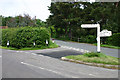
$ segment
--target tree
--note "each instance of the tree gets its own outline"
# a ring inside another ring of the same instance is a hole
[[[40,26],[45,27],[46,25],[47,24],[39,19],[36,19],[36,17],[32,18],[31,17],[29,14],[24,14],[24,16],[20,15],[13,17],[9,16],[9,17],[0,16],[2,17],[2,26],[15,27],[22,27],[27,26],[38,27],[42,27]]]
[[[119,3],[114,2],[114,3],[97,2],[93,3],[85,2],[87,3],[79,2],[70,2],[66,3],[62,2],[62,3],[60,2],[56,2],[58,3],[51,3],[51,7],[50,5],[49,9],[52,15],[51,14],[47,20],[47,24],[50,25],[54,25],[57,33],[60,38],[60,36],[69,35],[69,38],[71,38],[77,35],[75,35],[75,33],[82,33],[78,35],[77,36],[84,36],[82,35],[83,33],[83,29],[79,26],[81,26],[81,24],[91,23],[92,25],[92,23],[97,24],[98,22],[101,26],[101,30],[103,29],[107,29],[113,31],[113,33],[119,32],[118,31],[118,24],[119,20],[115,18],[119,17],[118,14],[119,16],[118,10],[119,12],[118,8]],[[86,31],[85,29],[86,35],[89,34],[89,35],[92,34],[96,35],[96,30],[94,29],[87,29]],[[81,32],[76,32],[76,31],[80,31]],[[73,32],[74,34],[72,34]],[[77,29],[79,30],[76,30]]]

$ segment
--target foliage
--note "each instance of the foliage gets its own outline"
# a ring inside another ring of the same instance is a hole
[[[30,18],[32,17],[27,14],[24,14],[24,16],[21,15],[13,17],[9,16],[9,17],[0,16],[2,17],[2,26],[14,27],[18,27],[16,26],[21,27],[30,26],[35,27],[33,26],[40,27],[47,26],[45,25],[47,24],[39,19],[36,19],[36,15],[34,18]]]
[[[119,45],[120,41],[120,33],[114,33],[112,36],[107,39],[107,43],[110,45],[119,46],[120,48],[120,43]]]
[[[54,43],[51,43],[47,46],[35,47],[27,47],[19,49],[17,48],[10,47],[0,46],[0,48],[4,49],[17,50],[37,50],[50,48],[57,48],[58,46],[58,45]]]
[[[8,39],[8,29],[3,29],[2,32],[2,41],[1,41],[3,46],[6,46]]]
[[[49,42],[50,38],[50,34],[46,28],[42,28],[41,26],[41,28],[35,27],[36,28],[30,27],[29,26],[27,27],[16,28],[6,29],[1,30],[3,31],[2,34],[3,35],[2,38],[2,46],[8,46],[6,45],[8,40],[9,40],[10,44],[10,47],[14,47],[20,49],[21,48],[30,47],[34,47],[33,45],[34,41],[36,45],[35,46],[36,47],[46,46],[46,40],[48,40]]]
[[[69,40],[72,40],[75,36],[76,40],[77,38],[81,38],[81,42],[83,42],[94,43],[96,39],[94,36],[96,36],[96,29],[83,29],[80,27],[82,23],[83,24],[95,24],[99,23],[101,26],[101,30],[106,29],[111,30],[113,34],[114,33],[118,33],[119,31],[119,22],[120,13],[119,15],[120,7],[120,2],[105,3],[103,2],[95,2],[91,3],[87,2],[86,3],[82,2],[57,2],[55,3],[51,3],[51,7],[50,5],[49,9],[51,13],[51,14],[47,20],[47,24],[51,26],[54,25],[54,27],[56,31],[56,38],[60,38],[62,36],[69,37]],[[106,41],[106,39],[102,39],[104,40],[105,43]],[[67,38],[62,37],[65,39]],[[88,39],[89,37],[91,39]],[[94,35],[92,36],[90,35]],[[87,39],[85,39],[86,37]]]
[[[87,36],[81,37],[81,42],[92,43],[96,43],[96,37],[93,35],[89,35]]]
[[[53,38],[57,37],[56,36],[56,31],[54,26],[49,26],[48,29],[50,31],[52,39]]]

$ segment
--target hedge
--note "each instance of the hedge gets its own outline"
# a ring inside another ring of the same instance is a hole
[[[106,42],[107,44],[115,46],[119,46],[120,48],[120,33],[115,33],[110,37],[108,38]]]
[[[81,36],[80,41],[80,42],[91,43],[96,43],[96,36],[92,35],[87,35],[89,36]]]
[[[13,47],[18,48],[18,49],[26,47],[34,47],[33,43],[35,42],[36,45],[34,46],[37,47],[46,46],[46,40],[50,41],[48,40],[50,40],[50,35],[49,31],[45,28],[33,27],[35,28],[31,27],[27,26],[29,27],[14,28],[8,29],[3,29],[2,32],[2,46],[7,46],[7,41],[11,42],[10,43],[10,45],[8,46]]]

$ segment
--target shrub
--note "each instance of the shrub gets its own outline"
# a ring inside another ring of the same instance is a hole
[[[3,42],[2,46],[6,46],[8,39],[10,43],[10,47],[14,47],[20,49],[20,48],[29,47],[33,47],[34,45],[33,46],[34,41],[36,45],[34,46],[36,47],[46,46],[46,40],[50,41],[48,40],[50,39],[50,35],[49,31],[45,28],[41,28],[35,27],[36,28],[28,27],[23,27],[19,28],[13,28],[5,30],[3,30],[2,36],[3,34],[2,39],[2,44]]]
[[[96,36],[92,35],[88,35],[86,38],[86,42],[89,43],[96,43]]]
[[[82,42],[89,43],[96,43],[96,36],[92,35],[87,35],[89,36],[83,36],[85,37],[82,36],[80,41]]]
[[[107,42],[107,44],[115,46],[119,46],[120,48],[120,43],[119,45],[120,41],[120,33],[115,33],[110,37],[108,38],[106,42]]]
[[[6,46],[8,39],[8,29],[3,29],[2,32],[2,46]]]

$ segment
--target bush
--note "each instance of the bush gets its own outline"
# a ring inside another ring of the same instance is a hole
[[[50,35],[49,31],[45,28],[41,28],[35,27],[36,28],[28,27],[22,27],[20,28],[14,28],[2,30],[2,36],[3,34],[2,39],[2,46],[7,46],[7,42],[9,39],[10,45],[10,47],[14,47],[20,49],[20,48],[29,47],[33,47],[34,45],[33,46],[34,41],[36,45],[34,46],[36,47],[46,46],[46,40],[50,41],[48,40],[50,39]]]
[[[107,42],[107,44],[115,46],[119,46],[120,48],[120,43],[119,45],[120,41],[120,33],[115,33],[110,37],[108,38],[106,42]]]
[[[6,46],[8,39],[8,29],[3,29],[2,32],[2,40],[1,43],[2,41],[2,46]]]
[[[88,35],[86,38],[86,42],[89,43],[96,43],[96,36],[92,35]]]
[[[81,42],[90,43],[96,43],[96,36],[92,35],[88,35],[88,36],[81,37],[81,41],[80,39]]]

